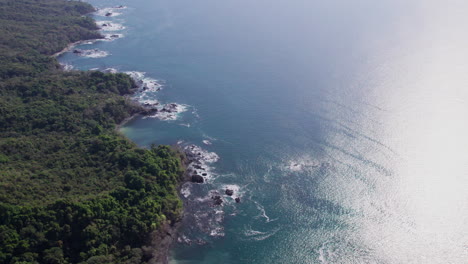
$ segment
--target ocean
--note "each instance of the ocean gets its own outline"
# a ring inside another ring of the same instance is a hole
[[[135,100],[163,108],[173,103],[173,111],[134,119],[123,126],[120,131],[142,147],[157,144],[177,145],[199,155],[205,184],[185,183],[181,191],[186,211],[177,242],[171,252],[171,263],[344,263],[468,263],[468,46],[466,1],[338,0],[204,0],[196,1],[168,0],[89,0],[99,11],[93,16],[103,28],[109,40],[85,43],[76,47],[87,51],[80,54],[69,52],[59,58],[60,62],[74,69],[128,72],[146,88],[133,96]],[[222,206],[214,205],[213,196],[222,196]],[[234,190],[232,196],[224,194],[226,189]]]

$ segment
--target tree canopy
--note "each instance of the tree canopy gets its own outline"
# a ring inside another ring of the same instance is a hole
[[[176,152],[167,146],[154,146],[149,149],[142,149],[118,133],[115,128],[117,124],[141,110],[140,106],[123,96],[135,90],[135,82],[126,74],[112,74],[99,72],[61,71],[58,63],[51,55],[63,49],[72,42],[100,37],[93,20],[84,15],[94,10],[91,5],[82,2],[55,0],[0,0],[0,263],[146,263],[153,253],[144,246],[149,243],[151,232],[157,230],[165,223],[172,223],[180,217],[181,202],[177,195],[176,187],[183,174],[180,158]]]

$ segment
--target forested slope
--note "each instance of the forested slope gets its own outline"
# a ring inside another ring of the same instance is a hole
[[[56,0],[0,0],[0,263],[143,263],[152,257],[152,251],[143,249],[150,239],[150,233],[166,222],[175,221],[180,216],[181,204],[176,192],[176,187],[183,174],[180,157],[166,146],[139,149],[115,130],[116,124],[140,110],[139,106],[122,96],[132,92],[136,85],[127,75],[96,72],[61,71],[57,61],[50,56],[64,48],[68,43],[100,37],[93,20],[83,15],[94,10],[91,6],[81,2]]]

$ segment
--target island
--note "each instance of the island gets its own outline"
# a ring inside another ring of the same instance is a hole
[[[0,5],[0,211],[0,263],[158,263],[167,261],[167,250],[174,225],[181,219],[182,205],[177,189],[184,177],[184,155],[167,146],[152,146],[148,149],[140,148],[117,131],[116,127],[127,118],[148,110],[124,95],[132,94],[137,86],[132,78],[125,74],[94,71],[64,71],[53,55],[79,41],[102,38],[95,21],[85,14],[95,11],[91,5],[78,1],[54,0],[1,0]]]

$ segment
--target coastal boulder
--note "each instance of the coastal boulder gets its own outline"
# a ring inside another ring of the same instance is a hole
[[[231,196],[233,195],[234,191],[230,189],[226,189],[225,192],[226,195]]]
[[[195,183],[202,183],[204,182],[204,178],[202,176],[195,174],[193,174],[191,178],[191,181]]]
[[[221,196],[217,195],[211,198],[214,200],[214,204],[217,205],[221,205],[223,202],[223,198],[222,200]]]
[[[112,13],[108,12],[110,13],[106,13],[105,16],[107,17],[112,16]]]
[[[236,203],[240,203],[241,199],[240,201],[240,197],[236,197],[235,199]]]
[[[204,170],[204,168],[197,164],[196,164],[192,166],[196,169]]]
[[[147,108],[149,109],[145,109],[141,111],[141,115],[147,116],[149,115],[153,115],[157,113],[158,111],[158,109],[156,108]]]

